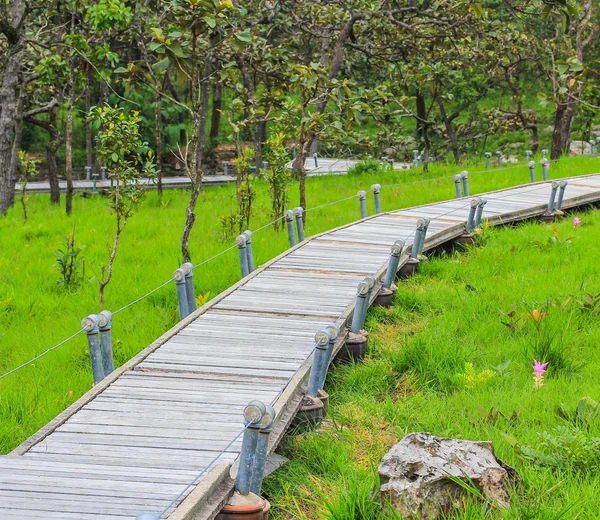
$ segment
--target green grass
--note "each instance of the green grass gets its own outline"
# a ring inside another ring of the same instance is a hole
[[[105,198],[75,196],[73,217],[65,217],[63,207],[50,206],[47,194],[29,197],[29,221],[22,223],[19,203],[0,224],[0,375],[12,369],[79,330],[82,317],[98,311],[98,278],[108,253],[114,221]],[[26,368],[0,381],[0,453],[6,453],[54,417],[91,387],[91,375],[85,337],[79,336]],[[107,289],[105,308],[114,311],[168,280],[181,261],[179,242],[188,194],[182,190],[166,191],[160,202],[155,193],[149,193],[139,212],[130,222],[124,233],[115,267],[114,277]],[[377,182],[383,185],[417,181],[413,184],[381,190],[383,209],[395,209],[451,198],[454,192],[453,181],[434,179],[456,173],[456,168],[439,165],[426,175],[416,170],[357,176],[334,176],[310,178],[307,184],[309,208],[306,228],[307,236],[353,221],[359,217],[358,201],[354,199],[311,211],[312,207],[351,196]],[[176,323],[178,317],[174,286],[169,285],[132,307],[115,316],[113,332],[117,365],[121,365]],[[233,186],[206,188],[198,205],[198,218],[190,243],[194,264],[209,258],[233,244],[233,238],[223,239],[220,218],[234,210]],[[54,252],[74,228],[78,246],[85,246],[87,283],[76,293],[66,292],[58,286]],[[233,250],[194,271],[196,293],[208,300],[240,279],[237,252]],[[470,184],[472,194],[528,182],[528,168],[521,167],[503,170],[494,169],[471,177]],[[269,227],[252,237],[257,266],[287,249],[286,233],[276,233]],[[598,158],[578,158],[561,161],[552,166],[551,175],[555,177],[597,172],[600,164]],[[266,185],[257,180],[257,198],[251,224],[253,230],[271,221]],[[290,208],[298,204],[297,183],[290,186]],[[373,212],[373,200],[369,197],[369,211]]]
[[[330,416],[319,430],[291,438],[285,453],[292,461],[265,481],[266,495],[273,504],[274,518],[326,518],[340,520],[395,517],[382,513],[373,490],[378,488],[376,467],[389,448],[409,432],[427,431],[439,436],[492,441],[497,455],[520,473],[521,481],[512,491],[513,508],[508,512],[490,508],[471,495],[463,510],[448,517],[454,519],[598,519],[600,442],[586,450],[584,441],[600,437],[600,418],[598,414],[586,421],[565,420],[556,410],[562,404],[573,419],[579,400],[587,396],[600,401],[600,320],[600,297],[584,299],[585,294],[600,295],[597,261],[599,253],[600,212],[578,213],[583,224],[575,231],[571,214],[559,224],[526,223],[514,228],[488,229],[477,239],[478,246],[436,256],[423,264],[419,274],[400,284],[392,309],[373,308],[369,313],[367,328],[371,330],[369,352],[364,363],[333,368],[326,389],[330,394]],[[534,358],[549,363],[543,388],[534,389],[532,367]],[[538,435],[545,433],[558,441],[560,446],[534,451],[543,446]],[[516,306],[512,320],[501,312],[510,312]]]

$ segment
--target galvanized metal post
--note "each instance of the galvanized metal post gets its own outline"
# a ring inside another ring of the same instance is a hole
[[[105,377],[114,371],[114,359],[111,334],[113,314],[109,310],[104,310],[99,313],[99,329],[101,342],[102,356],[102,360],[104,375]]]
[[[479,228],[482,220],[482,218],[484,207],[487,203],[487,199],[483,198],[480,198],[479,201],[480,201],[478,205],[474,224],[475,228]]]
[[[100,321],[98,315],[92,314],[82,320],[81,325],[87,335],[88,345],[93,376],[94,385],[98,383],[104,379],[104,373],[101,350],[99,339],[99,325]]]
[[[430,219],[426,217],[422,217],[423,223],[419,237],[418,248],[418,253],[416,254],[420,255],[423,252],[425,239],[428,229],[430,223]]]
[[[250,483],[250,491],[260,497],[262,484],[264,477],[264,470],[267,458],[269,438],[276,415],[275,409],[271,405],[266,405],[266,410],[261,422],[261,427],[259,431],[253,468]]]
[[[317,168],[318,168],[318,158],[317,153],[314,153],[313,155],[314,163],[314,167]]]
[[[228,161],[223,161],[222,166],[223,164],[223,173],[224,175],[228,175],[228,171],[229,163]]]
[[[554,211],[555,207],[555,202],[556,196],[559,186],[559,182],[553,180],[552,184],[552,188],[551,192],[548,206],[547,211],[548,213],[552,213]]]
[[[288,236],[290,247],[296,246],[296,240],[294,226],[294,216],[293,211],[287,210],[284,214],[287,226]]]
[[[94,174],[92,175],[93,181],[93,192],[94,194],[97,193],[97,181],[99,176],[98,174]]]
[[[371,191],[372,191],[374,195],[375,211],[376,214],[380,214],[381,212],[380,192],[381,188],[380,184],[373,184],[371,187]]]
[[[563,180],[559,182],[559,186],[558,199],[556,205],[556,209],[561,211],[565,191],[567,184],[568,186],[568,181]]]
[[[593,156],[595,155],[595,141],[593,140],[589,140],[589,143],[591,148],[590,155]]]
[[[101,180],[105,180],[106,179],[107,169],[108,168],[104,167],[105,166],[101,167]]]
[[[492,156],[491,152],[485,152],[486,162],[486,168],[490,168],[491,164],[491,156]]]
[[[258,440],[259,431],[262,425],[262,419],[266,412],[266,407],[261,401],[253,400],[246,407],[243,412],[244,418],[244,423],[247,428],[244,432],[241,451],[239,458],[239,466],[235,486],[237,491],[246,496],[250,491],[250,485]]]
[[[468,177],[468,171],[465,170],[460,173],[463,187],[463,194],[464,198],[469,196]]]
[[[461,183],[461,174],[457,174],[453,176],[453,179],[455,183],[456,198],[461,198],[462,196],[460,183]]]
[[[361,220],[367,217],[366,193],[366,192],[362,190],[360,191],[359,191],[357,195],[359,200],[361,216]]]
[[[295,160],[297,156],[297,149],[295,144],[293,147],[292,145],[292,151],[293,159]]]
[[[541,150],[542,158],[544,159],[548,158],[546,157],[548,153],[548,150],[547,149],[543,149]]]
[[[415,167],[418,166],[418,150],[413,150],[413,163]]]
[[[324,327],[329,333],[329,342],[327,350],[326,360],[324,368],[322,372],[322,378],[319,384],[319,388],[320,390],[324,388],[324,386],[327,374],[328,368],[330,364],[336,340],[339,335],[339,328],[335,324],[331,324]]]
[[[385,278],[383,284],[383,288],[389,289],[394,281],[397,273],[398,267],[399,262],[402,251],[404,247],[404,241],[400,240],[394,242],[391,248],[391,254],[389,260]]]
[[[85,166],[86,178],[86,180],[91,180],[91,175],[92,167],[90,166]]]
[[[250,230],[246,230],[243,234],[245,238],[246,246],[246,253],[248,273],[252,273],[255,269],[252,246],[252,233]]]
[[[187,295],[185,277],[185,272],[181,269],[174,270],[173,277],[176,285],[177,295],[180,317],[181,321],[182,320],[189,315],[187,301]]]
[[[529,161],[531,158],[532,152],[529,150],[528,150],[525,152],[526,156],[526,160]]]
[[[470,206],[468,216],[465,227],[466,232],[469,233],[472,231],[474,223],[475,215],[477,208],[479,204],[479,199],[472,199],[470,202]]]
[[[303,217],[304,211],[302,207],[296,207],[293,211],[295,216],[298,238],[298,242],[302,242],[305,238],[304,231],[304,226]]]
[[[536,165],[535,161],[530,161],[529,160],[528,165],[530,172],[530,179],[532,183],[535,183],[536,182],[535,171],[535,165]]]
[[[368,307],[368,303],[367,301],[369,290],[369,285],[367,281],[362,281],[358,284],[357,291],[357,297],[351,325],[351,332],[359,335],[366,316],[366,311]]]
[[[501,167],[502,165],[502,155],[501,151],[496,151],[495,154],[497,156],[498,162],[498,166]]]
[[[321,329],[315,336],[315,347],[314,356],[306,392],[307,395],[313,397],[317,397],[320,389],[319,385],[322,378],[322,372],[327,359],[327,350],[330,338],[330,332],[326,329]]]
[[[416,225],[416,229],[414,237],[411,252],[409,257],[417,259],[419,252],[419,246],[420,236],[423,226],[424,228],[425,222],[422,218],[417,221]]]
[[[246,239],[245,235],[241,234],[236,239],[236,244],[238,248],[240,264],[242,279],[249,275],[248,261],[247,260]]]
[[[160,517],[153,513],[145,512],[143,513],[142,513],[136,517],[136,520],[160,520]]]
[[[596,137],[596,154],[600,154],[600,137]]]
[[[548,165],[549,163],[547,159],[544,158],[540,160],[540,163],[542,167],[542,170],[543,180],[546,181],[548,180]]]
[[[194,312],[197,308],[196,300],[195,291],[193,280],[193,271],[194,267],[191,262],[185,262],[181,267],[185,274],[186,292],[188,313]]]

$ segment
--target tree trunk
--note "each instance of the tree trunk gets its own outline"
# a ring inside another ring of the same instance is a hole
[[[426,120],[427,116],[425,97],[420,91],[417,91],[416,96],[416,113],[417,117],[416,122],[416,136],[417,140],[423,140],[426,132],[426,126],[424,122]]]
[[[0,30],[6,37],[6,42],[0,54],[0,216],[5,215],[8,209],[14,205],[15,196],[16,172],[16,164],[15,143],[17,149],[19,144],[16,140],[20,135],[16,130],[19,123],[19,98],[20,72],[25,50],[25,41],[24,24],[21,20],[25,14],[25,4],[19,0],[9,2],[10,19],[0,19]]]
[[[50,199],[52,204],[60,204],[60,193],[57,162],[56,153],[60,144],[60,139],[58,139],[54,132],[49,132],[48,137],[48,141],[46,145],[46,152],[47,166],[50,188]],[[52,108],[49,113],[49,124],[52,128],[56,128],[57,124],[57,108]]]
[[[455,160],[455,164],[459,165],[461,157],[460,150],[457,138],[453,127],[452,120],[447,116],[443,102],[438,98],[438,105],[440,109],[440,114],[444,123],[447,134],[449,139],[452,152]]]
[[[209,52],[206,57],[204,69],[200,83],[200,96],[199,119],[199,123],[197,131],[196,154],[196,170],[203,170],[203,165],[205,153],[206,135],[207,118],[209,106],[209,99],[210,85],[209,78],[213,69],[213,58],[212,53]]]
[[[201,188],[201,183],[192,181],[192,186],[189,203],[186,209],[186,219],[181,240],[181,247],[183,262],[190,262],[191,258],[189,250],[189,240],[190,234],[196,219],[195,209]]]
[[[562,102],[558,104],[555,113],[554,129],[552,137],[551,154],[551,159],[558,159],[564,153],[568,153],[568,148],[574,109],[574,102]]]
[[[530,128],[532,135],[531,150],[534,155],[536,154],[539,147],[539,133],[537,124],[531,124]]]
[[[218,139],[220,131],[221,114],[222,104],[222,85],[218,78],[214,85],[213,89],[212,112],[211,116],[210,139],[214,141]]]
[[[67,186],[66,193],[66,214],[71,216],[72,210],[73,186],[72,155],[72,141],[73,119],[74,80],[73,68],[71,66],[69,78],[69,84],[67,106],[67,113],[65,147],[65,170]]]
[[[86,165],[92,167],[93,165],[93,155],[92,132],[89,115],[91,108],[91,96],[90,87],[91,75],[89,71],[86,71],[86,80],[84,97],[85,99],[85,124],[86,146]]]
[[[155,122],[156,144],[156,166],[158,171],[157,184],[158,197],[162,196],[163,189],[162,178],[163,180],[162,149],[161,112],[161,102],[160,89],[158,83],[155,86]]]

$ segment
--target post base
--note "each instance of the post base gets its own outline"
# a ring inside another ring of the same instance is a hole
[[[348,335],[344,344],[336,356],[335,360],[338,362],[344,362],[359,361],[365,358],[368,341],[368,333],[361,331],[361,333],[357,334],[350,332]]]
[[[267,500],[252,493],[245,495],[235,492],[229,501],[217,515],[215,520],[268,520],[271,506]]]
[[[325,414],[324,411],[324,405],[320,398],[317,398],[309,396],[304,396],[300,410],[298,411],[291,424],[292,428],[310,429],[318,425],[323,419]]]
[[[375,305],[386,307],[390,307],[393,302],[393,298],[396,291],[389,288],[382,287],[375,300]]]
[[[456,243],[463,245],[472,245],[474,242],[473,234],[469,232],[464,232],[463,234],[456,238]]]
[[[317,400],[318,399],[322,402],[323,406],[323,415],[325,416],[327,415],[328,407],[329,394],[322,389],[318,392]]]
[[[541,217],[542,221],[546,223],[553,223],[555,220],[555,214],[553,213],[545,212]]]
[[[419,264],[419,260],[415,258],[410,257],[407,262],[403,265],[398,272],[397,277],[400,279],[406,279],[412,276],[417,272]]]
[[[554,212],[555,217],[556,219],[560,219],[560,218],[564,217],[565,213],[564,211],[555,209]]]

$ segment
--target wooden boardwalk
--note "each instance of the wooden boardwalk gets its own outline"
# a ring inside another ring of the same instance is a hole
[[[178,324],[128,363],[111,374],[56,419],[7,456],[0,457],[0,519],[60,519],[99,520],[133,518],[145,510],[173,520],[212,518],[231,492],[230,467],[240,451],[243,407],[253,398],[274,404],[278,414],[270,448],[278,443],[298,408],[312,360],[315,333],[328,323],[345,324],[353,312],[357,283],[370,274],[380,280],[386,269],[391,243],[400,238],[410,243],[419,217],[431,218],[425,249],[429,249],[462,235],[470,201],[470,197],[380,214],[308,239],[263,266]],[[539,216],[545,211],[550,193],[550,183],[537,183],[480,195],[488,199],[483,216],[493,225]],[[569,179],[562,209],[600,201],[600,174]],[[208,465],[212,468],[180,499],[175,500]],[[342,344],[345,332],[339,336],[336,348]]]

